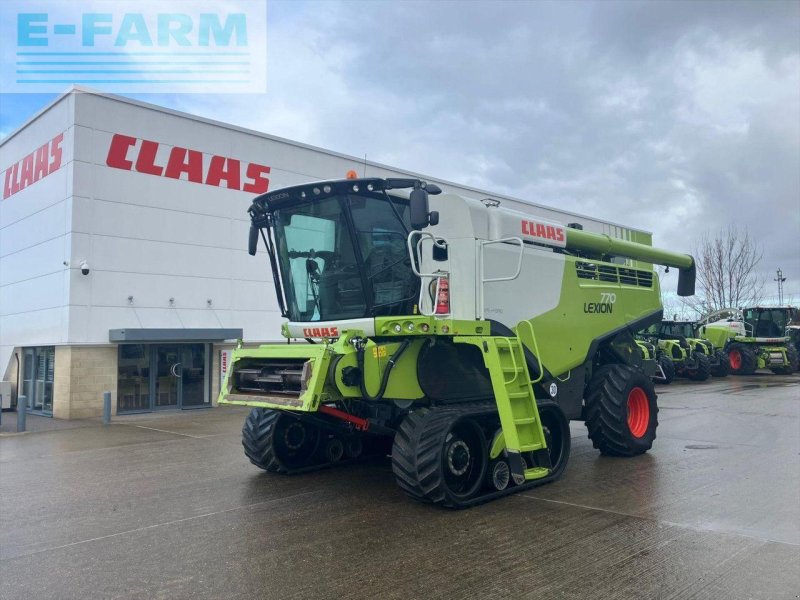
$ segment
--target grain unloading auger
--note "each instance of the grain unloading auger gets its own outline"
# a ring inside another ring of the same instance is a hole
[[[651,381],[640,369],[642,357],[632,334],[662,319],[659,285],[651,265],[632,262],[658,263],[680,269],[679,294],[690,295],[695,290],[693,257],[542,220],[531,214],[456,196],[414,179],[353,179],[295,186],[258,196],[251,205],[250,253],[254,254],[261,237],[268,252],[286,339],[305,338],[312,343],[272,344],[234,350],[219,403],[254,407],[243,426],[244,453],[263,470],[281,473],[300,472],[391,450],[393,470],[400,487],[415,499],[455,507],[467,506],[553,480],[563,473],[570,451],[569,420],[584,420],[595,447],[606,455],[633,456],[650,449],[658,426],[656,396]]]

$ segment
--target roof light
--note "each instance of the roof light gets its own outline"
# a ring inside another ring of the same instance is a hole
[[[323,190],[326,194],[331,192],[331,188],[329,185],[325,185],[323,188]]]
[[[346,175],[346,179],[357,179],[358,175],[356,171],[351,169],[347,171]]]
[[[313,187],[313,192],[315,195],[319,195],[320,193],[320,189],[315,187],[314,189]]]

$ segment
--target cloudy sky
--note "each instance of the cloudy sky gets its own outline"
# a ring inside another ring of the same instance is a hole
[[[690,252],[699,238],[732,223],[747,228],[763,247],[762,270],[766,300],[776,301],[775,269],[784,269],[787,295],[800,302],[800,2],[447,2],[278,2],[269,2],[268,93],[260,96],[136,95],[140,99],[427,174],[654,231],[654,244]],[[2,95],[1,134],[11,131],[55,96],[43,95]]]

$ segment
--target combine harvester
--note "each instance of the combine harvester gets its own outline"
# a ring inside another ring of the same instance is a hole
[[[656,435],[658,409],[653,384],[641,368],[642,355],[632,334],[662,319],[659,284],[651,264],[622,265],[624,258],[680,268],[679,295],[693,295],[695,274],[693,257],[542,220],[525,212],[507,210],[494,201],[475,201],[448,194],[419,180],[370,178],[313,183],[279,190],[256,197],[251,207],[250,254],[262,240],[269,256],[278,302],[286,320],[281,331],[288,340],[304,338],[311,343],[273,344],[234,350],[219,403],[253,407],[242,429],[245,454],[257,466],[271,473],[298,473],[390,451],[397,484],[413,498],[450,507],[465,507],[557,479],[564,471],[570,452],[569,420],[584,420],[594,446],[606,455],[633,456],[650,450]]]

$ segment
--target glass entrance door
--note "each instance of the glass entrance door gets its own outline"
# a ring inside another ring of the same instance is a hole
[[[180,402],[182,408],[198,407],[210,404],[209,385],[206,366],[207,362],[206,344],[184,344],[183,349],[183,360],[181,365],[182,383]]]
[[[182,384],[183,350],[181,345],[176,344],[172,345],[157,345],[156,356],[154,409],[177,408],[179,404]]]
[[[138,344],[121,345],[118,362],[118,412],[135,412],[166,409],[191,408],[210,406],[210,392],[207,345],[202,343],[190,344]]]

